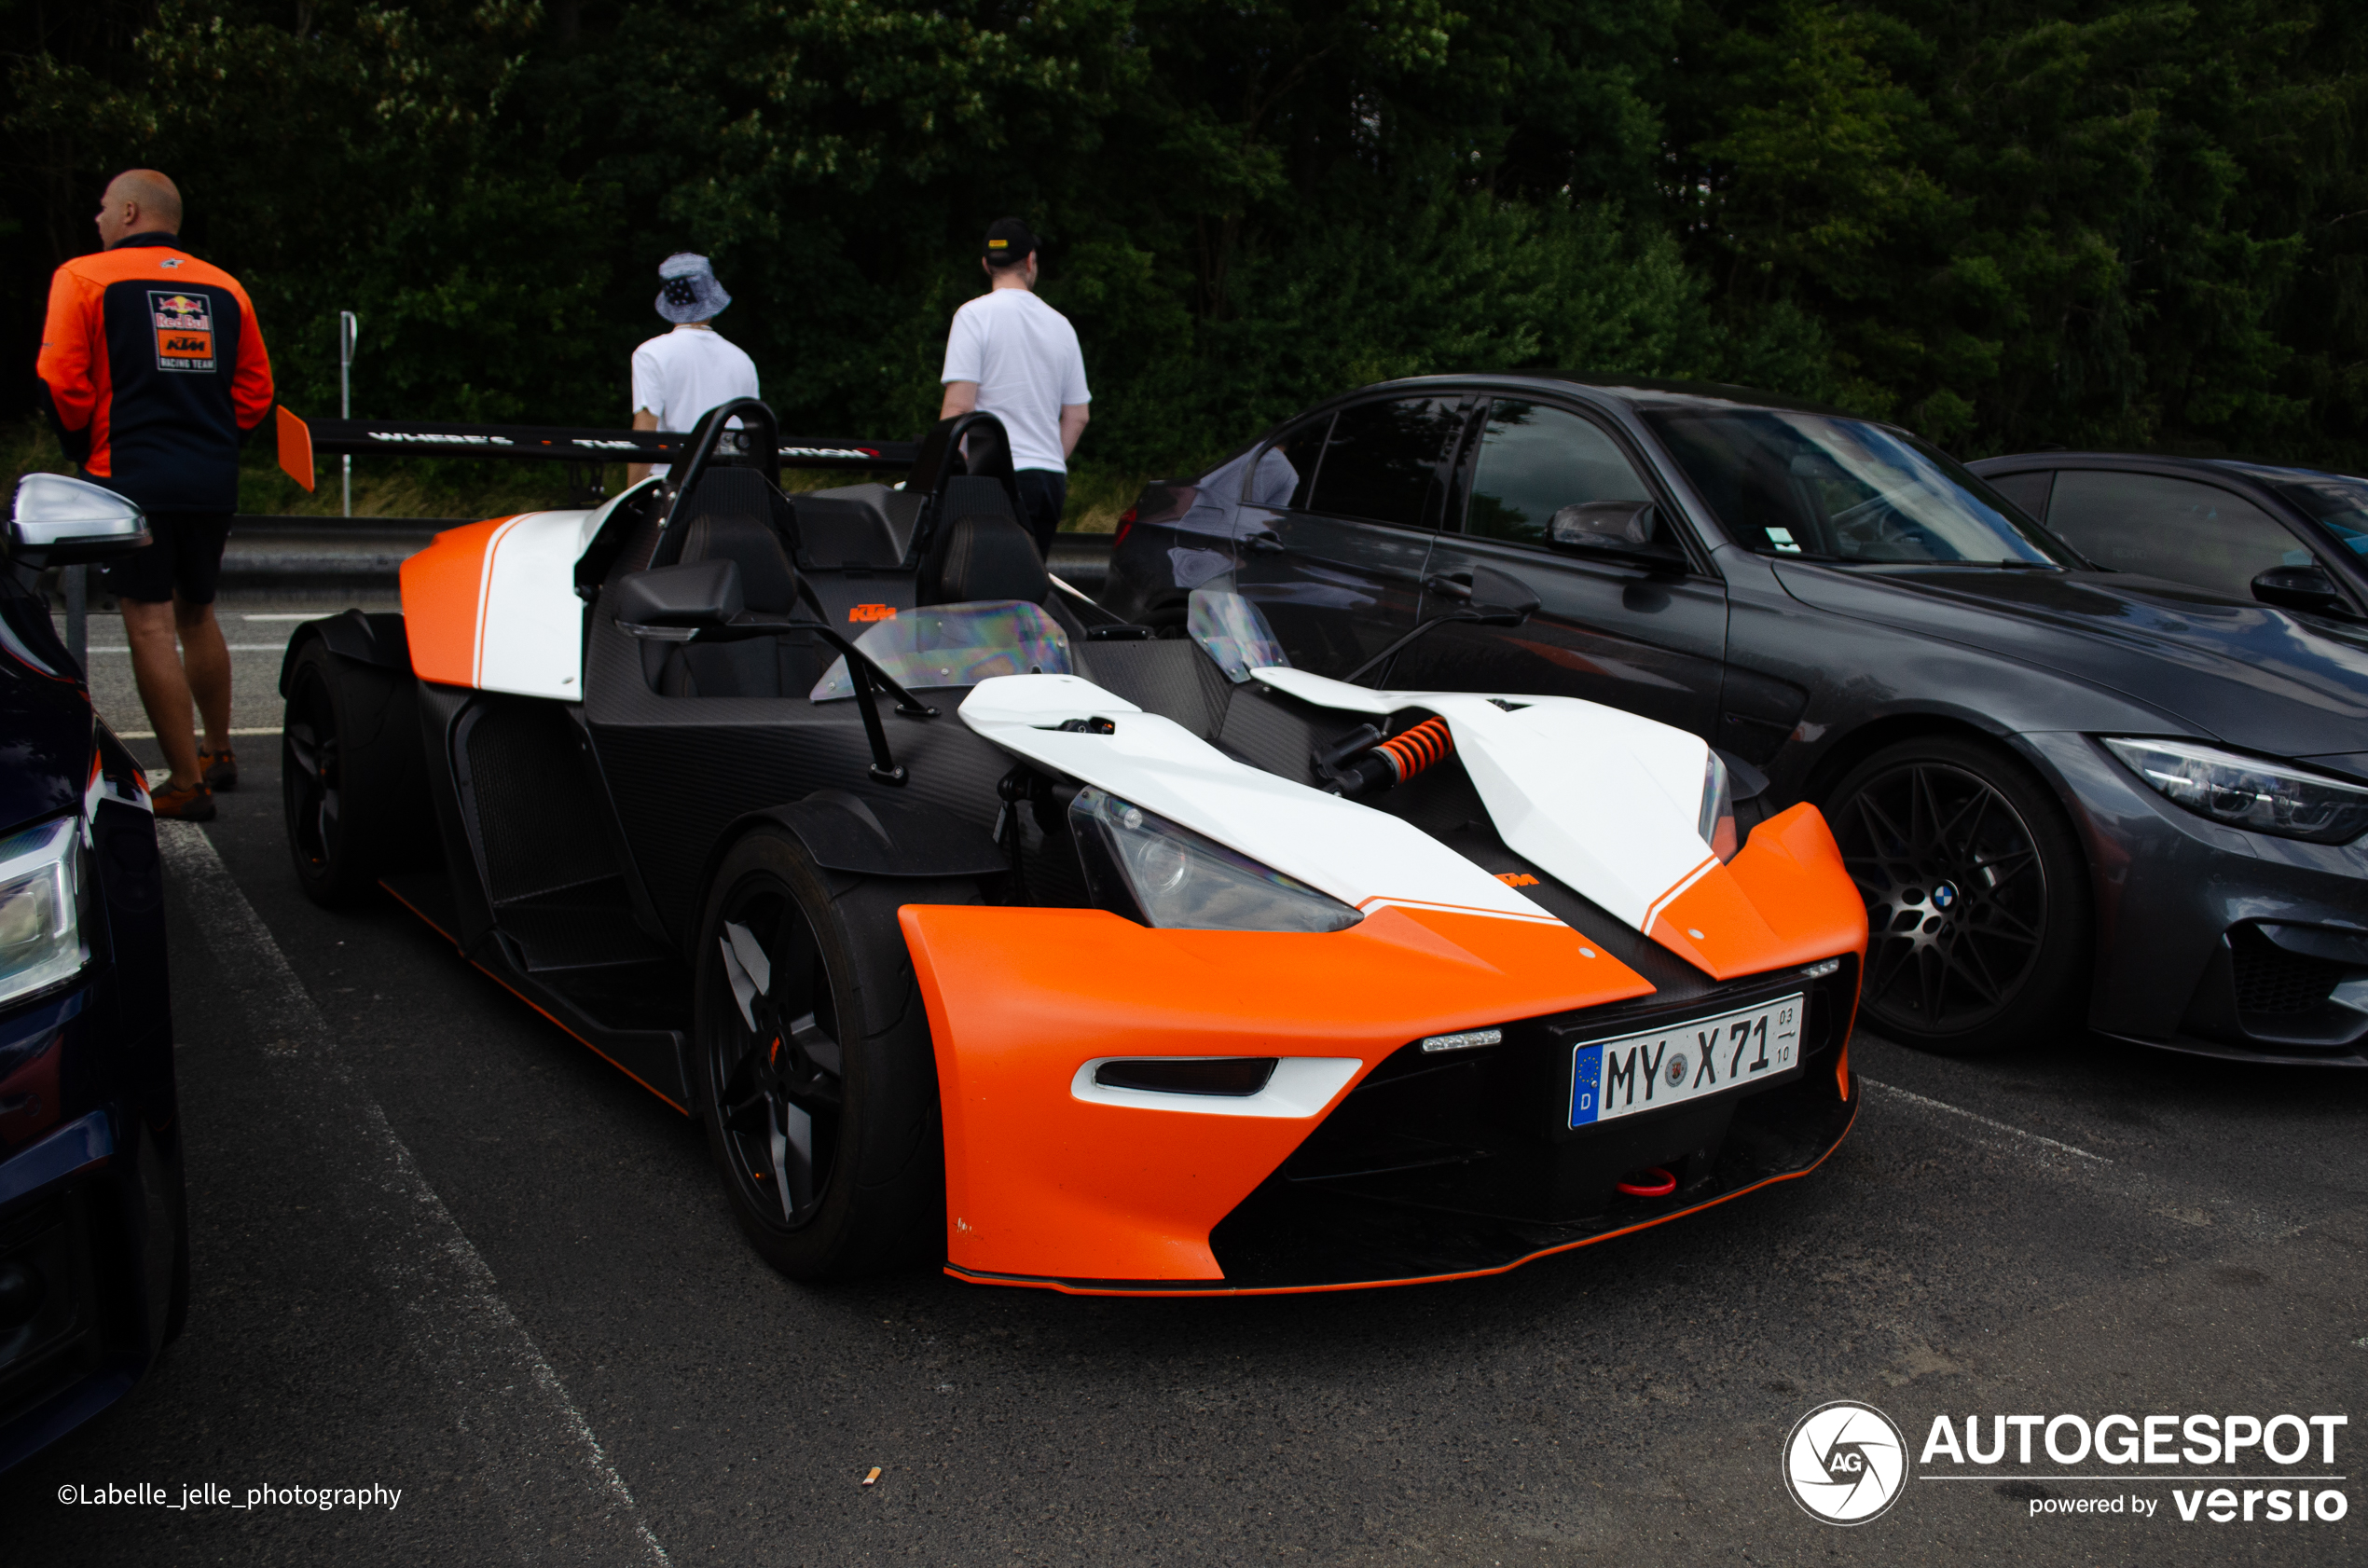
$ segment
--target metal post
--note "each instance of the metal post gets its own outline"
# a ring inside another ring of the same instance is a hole
[[[87,669],[87,566],[77,564],[62,567],[61,573],[65,598],[66,617],[66,641],[68,653],[76,665]]]
[[[351,420],[351,367],[358,337],[358,316],[352,311],[340,311],[338,327],[340,364],[340,418]],[[351,456],[348,454],[342,458],[344,516],[351,518]]]

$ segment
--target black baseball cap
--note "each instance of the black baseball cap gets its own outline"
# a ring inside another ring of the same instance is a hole
[[[996,220],[986,231],[983,254],[990,265],[1000,267],[1016,263],[1037,249],[1038,241],[1023,221],[1014,216]]]

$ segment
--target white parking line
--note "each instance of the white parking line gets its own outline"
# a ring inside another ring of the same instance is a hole
[[[226,985],[237,994],[271,1057],[289,1065],[313,1125],[345,1129],[332,1147],[350,1151],[354,1166],[342,1172],[359,1199],[354,1238],[413,1323],[413,1346],[447,1386],[469,1389],[458,1421],[503,1462],[558,1460],[557,1474],[517,1476],[508,1507],[517,1524],[541,1497],[542,1533],[595,1523],[610,1527],[610,1556],[665,1565],[670,1561],[622,1478],[554,1369],[499,1293],[493,1273],[447,1210],[367,1089],[342,1062],[323,1017],[200,827],[162,820],[156,825],[167,873],[203,915],[195,923]],[[589,1494],[577,1503],[550,1495],[554,1484]]]
[[[1961,1117],[1990,1129],[2084,1159],[2106,1164],[2113,1163],[2110,1159],[1947,1103],[1860,1076],[1861,1084],[1922,1107]]]

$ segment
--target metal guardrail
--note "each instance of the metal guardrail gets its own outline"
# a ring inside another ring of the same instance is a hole
[[[221,583],[226,589],[249,592],[276,590],[284,593],[390,590],[397,585],[401,562],[428,543],[434,534],[475,519],[307,516],[237,515],[225,554]],[[1049,570],[1089,595],[1096,595],[1107,581],[1112,535],[1066,532],[1056,535]],[[80,663],[87,652],[87,619],[92,588],[84,567],[58,568],[54,587],[64,605],[68,648]]]
[[[592,481],[600,466],[614,461],[671,461],[686,456],[692,433],[590,428],[490,425],[436,421],[304,419],[282,406],[276,411],[276,433],[281,468],[309,491],[315,487],[315,455],[434,456],[564,462],[579,488],[599,488]],[[784,435],[777,454],[782,466],[858,471],[911,470],[918,461],[920,442],[833,436]]]

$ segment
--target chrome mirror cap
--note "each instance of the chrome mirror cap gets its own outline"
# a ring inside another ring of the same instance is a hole
[[[9,542],[16,555],[38,554],[55,564],[120,554],[146,545],[152,539],[144,512],[135,503],[98,485],[55,474],[32,473],[18,481],[9,525]]]

